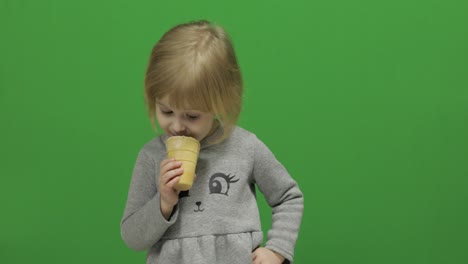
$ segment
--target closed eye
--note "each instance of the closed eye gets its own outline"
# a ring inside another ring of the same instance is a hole
[[[165,115],[169,115],[173,113],[172,111],[165,111],[161,110],[161,113]]]
[[[199,115],[194,115],[188,114],[186,115],[187,119],[188,119],[192,121],[197,120],[199,117]]]

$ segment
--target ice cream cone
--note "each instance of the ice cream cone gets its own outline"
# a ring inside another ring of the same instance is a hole
[[[181,191],[189,190],[193,184],[198,156],[200,148],[200,143],[195,138],[182,136],[175,136],[169,137],[166,141],[166,149],[168,158],[173,158],[178,161],[183,162],[181,166],[184,170],[183,174],[180,176],[180,180],[174,187],[174,189]]]

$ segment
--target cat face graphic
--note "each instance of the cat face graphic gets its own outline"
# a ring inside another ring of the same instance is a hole
[[[210,195],[218,195],[229,196],[230,185],[239,181],[235,175],[226,174],[217,172],[213,174],[210,178],[208,182],[208,186],[207,190]],[[196,201],[193,211],[197,213],[201,213],[205,210],[202,201]],[[186,191],[179,192],[179,200],[186,197],[190,197],[190,190]]]

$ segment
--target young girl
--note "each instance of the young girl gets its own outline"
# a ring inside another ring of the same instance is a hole
[[[242,83],[240,71],[231,41],[223,29],[206,21],[198,21],[177,26],[167,31],[153,49],[145,77],[145,96],[150,119],[155,130],[155,118],[164,133],[145,144],[137,158],[132,177],[125,210],[121,223],[122,238],[131,249],[138,250],[148,250],[146,263],[234,264],[239,263],[292,263],[295,245],[303,212],[303,195],[295,182],[266,146],[253,134],[235,125],[241,109],[242,93]],[[178,192],[173,188],[183,171],[180,161],[166,158],[165,139],[176,135],[190,136],[199,140],[201,145],[194,184],[190,191]],[[265,247],[261,246],[263,238],[256,198],[255,185],[263,193],[272,209],[272,227],[269,231]]]

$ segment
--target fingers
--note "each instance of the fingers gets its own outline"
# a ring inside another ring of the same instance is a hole
[[[252,251],[252,263],[255,263],[255,261],[257,258],[256,249],[253,253]]]
[[[284,262],[284,257],[277,253],[267,248],[261,247],[259,247],[252,252],[252,264],[260,264],[264,263],[275,264],[280,264]]]
[[[179,180],[181,178],[179,177],[183,172],[183,168],[181,168],[182,162],[178,161],[174,159],[166,159],[161,162],[160,166],[160,170],[159,185],[162,188],[168,188],[168,187],[172,189]]]
[[[178,197],[179,191],[175,190],[174,187],[178,182],[180,178],[180,176],[183,172],[183,168],[181,168],[182,163],[173,159],[164,159],[160,164],[160,172],[158,182],[158,187],[161,194],[161,207],[164,213],[172,212],[172,208],[178,201]]]
[[[169,180],[165,185],[171,188],[174,188],[175,184],[177,184],[179,182],[180,178],[179,174],[181,174],[182,174],[183,170],[184,169],[179,169],[171,171],[168,173],[173,173],[173,174],[180,170],[182,171],[178,174],[173,176],[172,178],[169,178]],[[175,189],[173,190],[177,192],[178,195],[178,191],[175,190]]]
[[[174,169],[167,171],[162,175],[162,179],[166,184],[173,180],[174,177],[180,176],[183,172],[183,168],[177,168],[175,169]]]
[[[160,167],[161,172],[165,172],[171,170],[172,170],[181,166],[182,162],[176,160],[172,158],[173,159],[166,159],[161,162]]]

